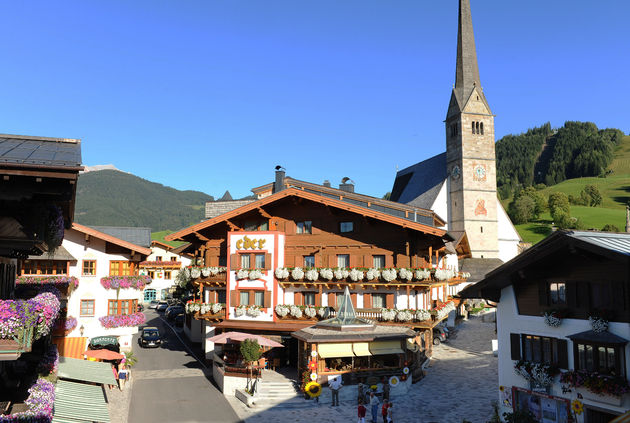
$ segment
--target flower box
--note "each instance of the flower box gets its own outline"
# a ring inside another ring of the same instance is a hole
[[[587,389],[581,388],[576,389],[582,396],[585,400],[589,400],[595,402],[616,406],[620,406],[622,404],[623,396],[619,396],[604,394],[597,394]]]

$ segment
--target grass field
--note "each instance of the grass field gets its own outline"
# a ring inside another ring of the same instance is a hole
[[[182,245],[186,243],[182,242],[176,241],[165,241],[164,238],[165,236],[170,234],[174,232],[173,231],[165,230],[167,231],[153,232],[151,235],[151,239],[159,241],[165,243],[174,247],[177,247]]]

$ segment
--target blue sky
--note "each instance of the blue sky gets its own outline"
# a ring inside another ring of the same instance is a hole
[[[445,150],[443,121],[454,81],[458,0],[422,1],[322,0],[112,1],[59,1],[3,2],[1,6],[0,47],[4,58],[0,71],[0,132],[82,139],[83,162],[88,165],[113,163],[118,168],[179,189],[196,189],[218,197],[228,188],[234,197],[248,195],[250,188],[272,181],[275,164],[283,165],[291,177],[318,183],[328,178],[335,186],[345,175],[354,180],[358,191],[379,197],[391,189],[396,171]],[[567,120],[589,120],[601,127],[616,127],[630,133],[628,72],[630,68],[630,37],[627,30],[630,3],[620,0],[567,0],[514,2],[502,0],[471,0],[482,86],[496,117],[496,138],[550,121],[555,127]]]

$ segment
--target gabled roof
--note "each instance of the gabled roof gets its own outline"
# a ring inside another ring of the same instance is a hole
[[[165,243],[161,242],[157,240],[152,240],[151,243],[151,247],[156,246],[166,250],[169,251],[173,250],[175,247]]]
[[[0,164],[5,165],[13,165],[37,167],[58,168],[82,170],[81,161],[81,140],[17,135],[0,134]]]
[[[393,201],[427,209],[431,209],[447,177],[446,153],[442,153],[399,171],[397,174],[392,190],[391,199]]]
[[[407,212],[409,217],[405,217],[405,212],[401,211],[399,216],[385,212],[385,207],[378,203],[373,204],[368,201],[360,201],[356,199],[347,197],[347,192],[339,190],[342,194],[335,195],[318,192],[309,189],[288,188],[281,191],[221,215],[166,236],[165,240],[170,241],[180,239],[195,232],[208,228],[216,224],[271,203],[290,196],[298,197],[355,213],[411,229],[441,237],[452,238],[445,230],[431,225],[414,221],[414,210],[410,207],[411,213]],[[429,216],[433,213],[429,211],[421,210]],[[396,209],[391,208],[392,212]]]
[[[101,232],[137,245],[144,247],[150,247],[151,243],[151,228],[145,227],[126,227],[104,226],[92,226],[92,228]]]
[[[151,249],[138,245],[129,242],[115,237],[111,235],[101,232],[97,230],[77,223],[73,223],[71,228],[77,231],[94,237],[105,241],[122,247],[141,254],[147,255],[151,255]]]
[[[594,231],[572,231],[558,230],[540,242],[494,270],[489,272],[484,279],[477,283],[467,287],[458,294],[462,298],[485,298],[498,302],[500,298],[500,291],[512,283],[510,276],[518,271],[536,263],[557,252],[563,250],[571,251],[578,248],[603,256],[611,260],[619,261],[630,264],[630,233],[613,233]]]

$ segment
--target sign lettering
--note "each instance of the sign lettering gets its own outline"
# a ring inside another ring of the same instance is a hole
[[[251,239],[246,235],[243,239],[239,239],[236,243],[236,250],[246,249],[244,250],[251,249],[258,249],[262,250],[266,241],[265,239]]]

